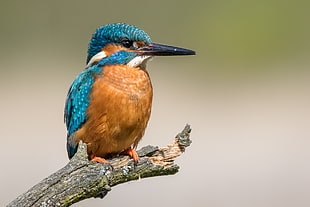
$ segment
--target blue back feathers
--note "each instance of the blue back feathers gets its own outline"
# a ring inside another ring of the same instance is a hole
[[[91,91],[93,83],[95,82],[94,75],[101,74],[103,69],[105,65],[126,64],[138,54],[132,52],[122,51],[118,51],[113,54],[109,57],[104,58],[97,64],[87,68],[79,74],[73,82],[68,92],[66,100],[65,108],[65,112],[64,116],[66,125],[68,131],[67,138],[68,138],[67,147],[69,158],[71,158],[75,153],[77,149],[77,143],[75,143],[70,136],[76,131],[80,129],[87,119],[87,115],[86,111],[89,104]]]
[[[98,28],[94,34],[93,35],[88,47],[88,51],[87,64],[91,58],[96,54],[101,51],[101,48],[108,44],[119,44],[122,40],[127,39],[134,41],[143,41],[147,44],[151,43],[151,40],[148,34],[142,30],[134,26],[125,24],[123,23],[118,23],[114,24],[109,24]]]

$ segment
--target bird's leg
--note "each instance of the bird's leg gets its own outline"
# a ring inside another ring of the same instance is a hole
[[[137,165],[139,157],[137,153],[134,149],[130,148],[128,149],[123,151],[121,154],[126,154],[133,158],[135,165]]]
[[[95,161],[101,163],[110,163],[108,161],[101,157],[94,156],[90,159],[93,161]]]

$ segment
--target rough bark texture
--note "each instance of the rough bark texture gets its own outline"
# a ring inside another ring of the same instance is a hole
[[[89,161],[87,157],[86,145],[80,141],[78,151],[67,165],[53,174],[46,178],[10,203],[7,207],[19,206],[24,207],[45,206],[69,206],[84,199],[94,197],[103,197],[112,189],[110,188],[119,184],[142,178],[176,174],[180,168],[174,162],[175,158],[181,155],[191,143],[189,136],[191,130],[189,125],[186,125],[182,132],[177,135],[172,144],[162,148],[151,146],[144,147],[138,151],[140,158],[138,164],[135,166],[133,161],[127,156],[118,156],[109,160],[110,164],[106,164]]]

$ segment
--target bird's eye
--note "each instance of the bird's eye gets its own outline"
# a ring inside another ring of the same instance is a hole
[[[133,41],[126,39],[125,39],[121,41],[121,45],[127,48],[131,48],[133,44]]]

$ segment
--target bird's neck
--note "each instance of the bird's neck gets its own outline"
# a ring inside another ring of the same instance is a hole
[[[109,84],[109,86],[113,87],[115,89],[128,93],[143,93],[148,91],[152,87],[149,75],[146,70],[142,69],[139,67],[130,67],[126,65],[106,65],[102,71],[102,75],[98,76],[103,81]]]

